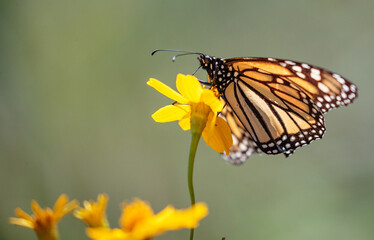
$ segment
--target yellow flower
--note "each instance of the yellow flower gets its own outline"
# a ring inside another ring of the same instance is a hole
[[[42,209],[36,201],[32,200],[31,205],[34,214],[31,216],[19,208],[16,209],[15,212],[18,218],[9,218],[9,223],[29,228],[34,230],[40,240],[53,240],[58,239],[58,232],[57,225],[58,221],[68,213],[78,206],[78,203],[74,200],[68,203],[68,198],[66,195],[62,194],[57,200],[54,206],[53,210],[49,208]]]
[[[194,228],[198,226],[198,222],[208,214],[207,206],[203,203],[198,203],[187,209],[181,210],[174,209],[172,206],[168,206],[163,210],[157,214],[154,213],[149,204],[136,198],[132,204],[124,204],[123,211],[120,221],[121,229],[95,228],[89,228],[87,231],[87,235],[94,240],[146,240],[170,230],[177,230],[183,228]]]
[[[225,120],[217,116],[223,109],[224,105],[216,96],[215,92],[211,89],[204,89],[195,76],[189,75],[177,74],[176,86],[180,94],[158,80],[152,78],[146,83],[164,95],[177,102],[177,103],[165,106],[154,113],[151,117],[157,122],[169,122],[178,120],[180,127],[184,130],[190,130],[202,135],[206,143],[216,151],[220,153],[224,151],[228,154],[232,143],[231,131]]]
[[[101,195],[98,195],[97,202],[91,201],[84,201],[83,204],[84,207],[76,210],[73,213],[75,217],[85,222],[88,226],[92,228],[99,227],[109,227],[109,225],[106,216],[106,208],[108,199],[107,195],[103,194],[99,194]]]

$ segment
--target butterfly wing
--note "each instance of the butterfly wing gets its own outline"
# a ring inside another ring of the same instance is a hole
[[[227,104],[220,114],[220,116],[224,118],[227,122],[232,132],[233,141],[233,145],[230,149],[228,157],[224,152],[221,156],[228,162],[235,165],[239,165],[245,162],[245,160],[249,158],[253,153],[257,153],[261,151],[251,137],[234,113],[230,107]]]
[[[324,113],[332,109],[340,106],[347,105],[353,101],[357,96],[357,87],[346,79],[337,74],[321,68],[304,63],[287,60],[276,59],[272,58],[232,58],[226,60],[227,64],[233,65],[237,69],[245,69],[249,68],[256,69],[260,72],[269,73],[280,77],[295,85],[312,99],[318,108]]]
[[[268,154],[276,154],[283,153],[287,156],[293,153],[295,149],[322,137],[325,131],[324,120],[322,113],[315,103],[310,95],[306,93],[292,81],[285,77],[290,71],[279,65],[275,65],[282,67],[283,73],[273,67],[271,72],[262,70],[244,61],[240,61],[228,64],[228,69],[232,71],[229,75],[234,77],[225,88],[222,94],[233,111],[258,147],[264,152]]]
[[[351,103],[357,96],[357,87],[339,75],[323,69],[304,63],[271,58],[238,58],[224,59],[202,55],[198,58],[203,69],[207,71],[210,84],[217,89],[220,95],[224,98],[234,114],[239,120],[249,137],[261,151],[270,154],[276,154],[283,153],[287,156],[293,153],[295,149],[322,137],[325,131],[323,114],[333,108]],[[234,147],[241,148],[236,143]],[[237,149],[233,152],[239,155]]]

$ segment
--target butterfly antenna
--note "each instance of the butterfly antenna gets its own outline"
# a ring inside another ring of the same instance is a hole
[[[172,61],[174,62],[177,57],[181,56],[195,54],[199,54],[197,53],[180,53],[182,54],[178,54],[174,56],[173,55]]]
[[[172,52],[180,52],[180,54],[175,55],[174,57],[173,55],[172,61],[174,62],[176,58],[180,56],[196,54],[197,55],[204,56],[204,54],[197,52],[181,50],[165,49],[157,49],[155,50],[150,54],[153,55],[157,52],[163,51]]]
[[[190,51],[182,50],[166,49],[157,49],[155,50],[150,54],[153,55],[157,52],[162,51],[176,52],[180,52],[194,54],[199,54],[204,55],[201,53]]]

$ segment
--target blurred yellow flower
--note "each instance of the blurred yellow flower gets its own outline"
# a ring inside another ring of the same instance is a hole
[[[16,209],[15,212],[18,218],[9,218],[9,223],[29,228],[34,230],[40,240],[54,240],[58,239],[58,231],[57,224],[61,218],[78,206],[76,199],[68,203],[68,197],[63,193],[57,200],[54,206],[53,210],[49,208],[42,209],[36,201],[32,200],[31,205],[34,214],[31,216],[19,208]]]
[[[94,240],[145,240],[150,239],[154,236],[159,235],[167,231],[185,228],[194,228],[198,226],[198,222],[208,214],[208,207],[203,203],[198,203],[187,209],[181,210],[174,209],[172,206],[168,206],[156,215],[149,205],[150,204],[136,198],[131,204],[124,204],[123,211],[120,221],[121,229],[97,228],[89,228],[87,231],[87,235]]]
[[[227,155],[232,144],[232,140],[231,131],[225,120],[217,116],[223,109],[224,105],[216,96],[214,90],[203,88],[196,77],[189,75],[177,74],[176,86],[180,94],[158,80],[152,78],[146,83],[164,95],[177,102],[177,103],[165,106],[154,113],[151,117],[157,122],[169,122],[178,120],[180,126],[183,130],[187,130],[191,129],[191,131],[202,135],[206,143],[216,151],[220,153],[225,151]]]
[[[109,225],[106,216],[106,208],[108,200],[108,199],[107,195],[103,194],[99,194],[101,195],[98,195],[97,202],[92,201],[84,201],[83,204],[83,208],[80,208],[74,211],[73,215],[87,224],[89,228],[90,227],[92,228],[99,227],[109,227]]]

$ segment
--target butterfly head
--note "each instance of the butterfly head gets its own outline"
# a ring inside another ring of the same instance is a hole
[[[209,76],[211,82],[214,78],[215,72],[218,66],[217,64],[218,64],[216,57],[212,57],[207,55],[200,55],[198,58],[199,61],[202,68],[207,71],[207,72]]]
[[[152,52],[152,56],[153,55],[158,52],[163,51],[171,52],[175,52],[179,53],[174,56],[173,55],[172,61],[175,61],[177,57],[189,55],[198,55],[198,60],[202,68],[207,71],[209,78],[209,83],[210,83],[214,86],[220,85],[221,87],[225,87],[220,83],[224,80],[226,81],[224,74],[228,71],[227,67],[224,63],[225,60],[221,58],[218,58],[206,55],[202,53],[198,52],[180,50],[166,49],[157,49]]]
[[[221,58],[218,58],[205,55],[199,55],[198,59],[202,68],[207,71],[209,77],[209,81],[211,84],[219,89],[221,88],[225,88],[228,82],[232,78],[229,78],[230,74],[228,74],[229,69],[228,68],[224,62],[225,60]]]
[[[210,66],[213,62],[213,57],[212,57],[205,55],[200,55],[197,59],[199,60],[200,64],[201,65],[203,69],[209,69]]]

